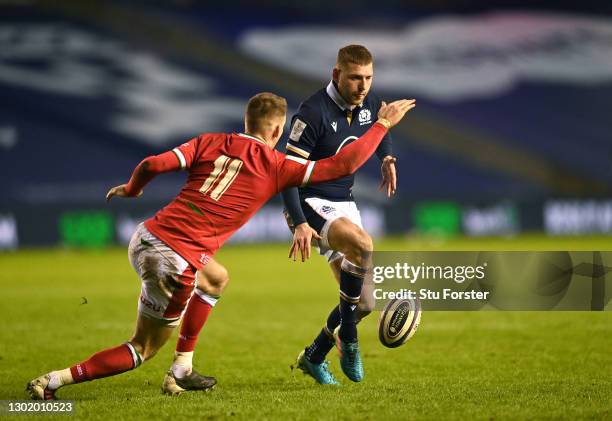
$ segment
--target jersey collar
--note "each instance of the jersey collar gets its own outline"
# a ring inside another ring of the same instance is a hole
[[[336,86],[332,79],[326,88],[326,93],[342,111],[348,110],[352,110],[356,107],[363,107],[363,102],[357,106],[348,104],[340,94]]]
[[[265,145],[267,145],[267,143],[262,139],[258,137],[251,135],[250,135],[243,133],[239,133],[238,135],[242,137],[245,137],[256,141]]]

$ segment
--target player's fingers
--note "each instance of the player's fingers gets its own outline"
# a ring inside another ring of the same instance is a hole
[[[296,239],[296,248],[294,258],[294,260],[295,262],[298,256],[298,252],[300,255],[302,252],[301,239]]]
[[[321,238],[319,234],[313,229],[311,229],[313,238],[315,238],[317,240],[321,240]]]
[[[301,261],[305,263],[307,250],[306,247],[306,240],[304,239],[303,238],[300,244],[301,250]]]
[[[395,101],[390,105],[395,106],[401,108],[403,108],[415,103],[415,101],[414,99],[410,99],[410,100],[405,99],[403,100],[399,100]]]
[[[115,193],[115,188],[112,188],[107,192],[106,197],[106,201],[109,202],[114,195]]]
[[[399,106],[402,110],[406,110],[406,111],[412,107],[414,107],[416,104],[415,100],[403,100],[399,105]]]
[[[401,111],[402,112],[406,112],[409,108],[410,107],[414,105],[408,102],[404,102],[400,104],[399,103],[398,107]]]
[[[387,180],[387,175],[385,170],[383,168],[382,174],[382,178],[378,188],[382,191],[384,188],[386,184]]]
[[[292,246],[291,246],[289,251],[288,258],[292,258],[291,257],[293,253],[293,243]]]
[[[306,255],[306,259],[307,261],[310,257],[311,248],[311,244],[310,239],[306,239],[305,250]]]
[[[296,260],[297,252],[296,247],[296,243],[295,240],[292,244],[292,246],[289,253],[289,258],[293,258],[294,262]]]

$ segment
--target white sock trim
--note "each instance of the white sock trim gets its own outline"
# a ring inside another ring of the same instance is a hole
[[[195,294],[196,294],[203,300],[209,304],[213,307],[214,307],[220,298],[216,296],[212,296],[196,288],[195,290]]]
[[[352,275],[360,278],[364,278],[366,273],[367,273],[367,269],[359,266],[351,262],[345,257],[344,258],[341,263],[341,270],[346,272]]]
[[[136,368],[140,365],[141,365],[144,359],[142,355],[138,353],[134,347],[130,342],[125,343],[129,350],[132,357],[134,363],[134,367],[132,368]]]

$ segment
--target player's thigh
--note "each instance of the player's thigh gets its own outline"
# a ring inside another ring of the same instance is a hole
[[[153,235],[141,224],[137,229],[130,243],[128,252],[130,260],[141,280],[141,292],[138,305],[139,311],[150,318],[155,319],[170,326],[174,326],[178,324],[195,285],[195,270],[189,263],[164,243]]]
[[[372,250],[372,242],[371,238],[367,232],[347,218],[343,217],[337,219],[332,222],[327,234],[327,239],[330,246],[333,250],[339,251],[345,254],[353,252],[365,251],[368,252]]]
[[[229,281],[229,274],[226,268],[215,260],[211,258],[206,265],[197,271],[196,278],[196,287],[205,292],[210,292],[209,289],[223,289]]]

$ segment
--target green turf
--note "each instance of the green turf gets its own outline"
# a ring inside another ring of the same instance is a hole
[[[331,367],[343,384],[340,388],[319,387],[302,375],[288,369],[302,347],[314,337],[337,298],[337,290],[322,259],[315,256],[307,265],[286,260],[286,246],[229,246],[218,254],[218,260],[230,269],[230,286],[210,318],[200,338],[195,361],[201,372],[217,376],[220,386],[210,394],[186,394],[176,398],[161,396],[159,387],[165,371],[170,365],[175,338],[153,359],[139,369],[119,376],[64,388],[58,393],[61,398],[76,400],[76,417],[92,419],[245,419],[254,418],[307,419],[535,419],[612,419],[612,313],[552,312],[434,312],[424,313],[419,331],[407,345],[393,350],[382,347],[376,337],[376,316],[370,317],[359,326],[366,373],[363,384],[351,384],[341,373],[334,353]],[[135,318],[139,283],[128,262],[124,248],[101,251],[22,251],[0,255],[3,324],[0,334],[0,399],[23,399],[25,382],[49,370],[66,367],[103,348],[129,339]],[[580,240],[563,238],[545,239],[536,236],[513,240],[480,240],[476,242],[393,239],[377,245],[379,249],[549,249],[610,249],[609,238]]]

